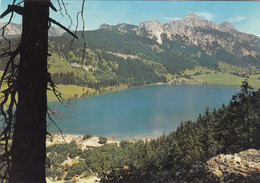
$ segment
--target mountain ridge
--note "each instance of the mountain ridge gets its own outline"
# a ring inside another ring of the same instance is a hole
[[[180,38],[187,44],[198,46],[209,53],[211,52],[210,46],[215,42],[230,53],[235,54],[241,56],[245,56],[250,55],[254,57],[260,54],[260,38],[252,34],[248,34],[241,32],[237,31],[230,22],[224,22],[219,25],[212,21],[200,18],[197,14],[193,12],[188,14],[185,18],[178,20],[172,20],[168,23],[164,24],[158,20],[154,20],[143,22],[138,26],[126,24],[118,24],[114,26],[113,25],[103,24],[98,29],[116,30],[123,33],[128,33],[135,34],[141,37],[146,37],[155,40],[162,45],[164,40],[167,39],[175,42],[176,38]]]

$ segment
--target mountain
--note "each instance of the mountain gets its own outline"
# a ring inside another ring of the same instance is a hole
[[[146,22],[141,23],[139,26],[136,26],[124,24],[119,24],[115,26],[105,24],[101,24],[100,29],[112,29],[117,30],[123,33],[133,33],[138,36],[145,37],[156,40],[159,44],[163,45],[167,44],[167,41],[182,41],[186,44],[190,45],[199,46],[203,50],[204,50],[210,55],[216,53],[215,49],[219,49],[223,48],[228,52],[232,54],[237,55],[240,57],[244,56],[248,56],[257,57],[260,53],[260,38],[254,35],[240,32],[235,29],[230,22],[225,22],[219,25],[212,21],[206,20],[201,18],[195,13],[189,13],[185,18],[178,20],[171,20],[168,24],[164,24],[157,20],[153,20]]]
[[[5,35],[8,37],[15,37],[21,35],[22,31],[22,26],[21,24],[11,23],[5,28]],[[65,31],[63,29],[55,27],[51,27],[49,30],[49,35],[52,36],[61,36]],[[2,30],[1,28],[6,24],[1,22],[0,23],[0,34],[2,34]]]
[[[117,51],[129,54],[130,51],[133,55],[138,54],[155,61],[156,62],[167,63],[178,70],[189,65],[193,67],[197,65],[202,66],[209,66],[214,67],[221,62],[235,66],[242,67],[255,67],[259,68],[260,64],[260,38],[254,35],[240,32],[235,29],[230,22],[225,22],[218,25],[214,22],[200,18],[196,13],[191,13],[181,20],[172,20],[168,23],[164,24],[157,20],[153,20],[141,23],[139,26],[126,24],[125,23],[116,25],[101,24],[99,30],[87,32],[90,46],[96,49],[103,49],[116,53]],[[132,52],[125,45],[131,42]],[[183,61],[177,63],[178,58],[179,58]],[[134,49],[141,46],[144,49]],[[108,48],[103,46],[110,44]],[[139,53],[145,50],[146,53]],[[94,36],[96,40],[92,40],[93,36]],[[113,42],[117,42],[119,44],[114,44]]]

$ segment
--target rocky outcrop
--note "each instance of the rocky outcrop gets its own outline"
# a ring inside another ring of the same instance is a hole
[[[160,44],[162,44],[161,34],[165,32],[165,25],[163,24],[158,20],[152,20],[148,22],[145,22],[141,23],[136,32],[137,35],[142,36],[146,36],[150,38],[150,39],[154,39]]]
[[[183,168],[177,171],[172,172],[170,176],[168,173],[168,177],[161,180],[161,182],[178,183],[205,183],[228,183],[232,182],[237,183],[241,182],[254,183],[260,182],[260,150],[250,149],[239,153],[233,154],[226,154],[228,155],[221,154],[212,158],[205,163],[199,162],[195,162],[191,167],[187,169]]]
[[[258,179],[260,182],[260,151],[258,151],[253,149],[249,149],[249,150],[241,152],[240,153],[231,155],[232,154],[224,155],[222,154],[212,158],[208,161],[206,163],[206,171],[209,173],[210,177],[218,181],[227,182],[232,182],[230,181],[236,182],[246,180],[244,181],[249,180],[255,181]]]

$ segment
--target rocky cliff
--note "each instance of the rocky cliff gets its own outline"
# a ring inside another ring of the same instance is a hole
[[[215,183],[219,182],[223,183],[232,182],[236,183],[241,182],[255,183],[260,182],[260,150],[250,149],[234,154],[221,154],[212,158],[205,163],[199,162],[194,163],[191,167],[187,168],[183,168],[169,174],[165,174],[165,177],[158,182],[179,183],[189,182],[192,183]]]

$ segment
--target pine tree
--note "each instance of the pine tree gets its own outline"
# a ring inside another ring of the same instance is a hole
[[[238,132],[240,133],[239,136],[244,144],[244,149],[249,148],[250,148],[251,144],[250,140],[250,136],[251,134],[250,129],[252,121],[251,117],[252,111],[252,102],[251,100],[253,92],[253,89],[249,84],[247,80],[246,80],[242,82],[242,83],[240,92],[233,96],[233,103],[232,107],[236,108],[237,109],[237,113],[235,114],[240,115],[237,117],[237,121],[242,120],[240,121],[241,125],[241,130]]]
[[[23,29],[21,41],[21,45],[20,62],[18,72],[17,84],[18,90],[18,102],[16,120],[14,127],[14,136],[11,150],[12,152],[12,164],[10,176],[10,182],[45,182],[45,170],[46,148],[45,142],[46,136],[46,123],[47,101],[47,64],[48,42],[48,30],[49,8],[50,0],[40,1],[33,1],[25,0],[23,10],[23,21],[22,25]]]
[[[11,156],[12,161],[10,166],[10,162],[7,160],[7,171],[9,182],[45,182],[45,172],[46,146],[45,142],[47,133],[46,128],[47,100],[47,84],[51,82],[51,86],[55,91],[54,85],[51,81],[47,69],[48,43],[48,31],[50,22],[54,23],[60,26],[68,32],[76,37],[72,32],[49,17],[49,7],[56,11],[55,7],[51,4],[50,0],[23,0],[23,6],[15,4],[16,0],[13,0],[13,4],[8,6],[7,10],[0,16],[0,19],[10,13],[12,21],[13,13],[22,14],[22,29],[21,42],[15,51],[9,53],[10,59],[6,66],[6,71],[11,71],[11,75],[4,73],[2,77],[1,86],[3,81],[7,81],[8,88],[5,92],[5,98],[3,102],[1,100],[1,115],[4,116],[7,126],[1,134],[1,138],[4,135],[8,145],[8,139],[7,135],[13,134],[11,153],[6,150],[5,158]],[[11,101],[7,113],[4,111],[3,106],[11,95]],[[14,58],[20,53],[20,60],[18,64],[14,64]],[[16,113],[12,112],[14,105],[16,108]],[[16,94],[18,94],[18,102],[16,102]]]

